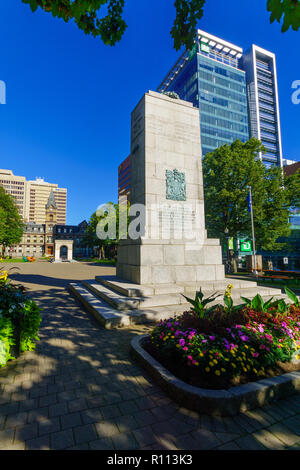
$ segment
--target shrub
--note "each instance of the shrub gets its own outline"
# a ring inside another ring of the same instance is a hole
[[[11,348],[12,347],[14,343],[13,338],[13,325],[10,319],[8,318],[0,317],[0,367],[1,367],[5,366],[8,360],[13,359],[13,357],[10,352]]]
[[[269,304],[269,309],[264,308],[254,309],[251,302],[246,306],[240,306],[238,311],[233,309],[226,301],[224,307],[218,304],[209,315],[199,316],[197,311],[185,312],[182,316],[170,318],[158,323],[151,333],[152,346],[161,358],[166,358],[181,367],[190,367],[191,375],[197,373],[212,382],[218,379],[228,382],[237,377],[244,377],[247,381],[266,375],[266,369],[275,369],[279,363],[290,362],[300,348],[300,308],[297,304],[289,305],[286,313],[279,312],[273,302]]]
[[[41,321],[40,310],[36,303],[26,295],[24,287],[19,285],[14,285],[9,281],[0,281],[0,316],[11,323],[12,327],[15,348],[16,350],[16,354],[29,350],[33,350],[35,347],[35,342],[39,340],[38,333]]]

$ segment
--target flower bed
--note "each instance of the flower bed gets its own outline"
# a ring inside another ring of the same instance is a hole
[[[243,384],[260,379],[300,369],[300,310],[299,299],[286,287],[287,292],[294,304],[287,304],[282,300],[264,302],[260,296],[256,296],[253,300],[244,299],[244,304],[234,307],[231,298],[231,290],[232,286],[228,286],[224,298],[224,306],[219,305],[207,309],[207,304],[216,298],[204,299],[201,292],[197,295],[195,300],[188,299],[193,305],[193,309],[180,316],[167,319],[159,322],[151,332],[150,340],[143,346],[149,353],[176,376],[188,384],[213,389],[228,389],[234,385]]]
[[[24,287],[14,285],[8,280],[4,279],[0,281],[0,367],[4,366],[8,360],[12,359],[17,356],[22,352],[34,349],[39,338],[38,333],[41,321],[40,310],[36,303],[27,296],[24,292]]]

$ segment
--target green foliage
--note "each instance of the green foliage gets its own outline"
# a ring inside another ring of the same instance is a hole
[[[256,311],[260,313],[264,313],[268,311],[271,307],[277,305],[276,302],[272,303],[273,297],[269,299],[269,300],[265,302],[260,294],[257,294],[252,300],[244,297],[240,298],[245,302],[245,306],[249,307]]]
[[[205,0],[175,0],[176,16],[173,26],[171,30],[171,35],[174,40],[174,48],[178,51],[183,45],[187,50],[192,49],[196,34],[197,21],[201,19],[203,15],[203,7],[205,3]]]
[[[286,286],[284,288],[287,296],[292,300],[293,305],[297,306],[295,307],[300,307],[300,302],[298,298],[294,292]]]
[[[10,353],[11,347],[14,343],[13,338],[13,325],[11,320],[0,315],[0,368],[6,365],[7,361],[13,359],[13,357]]]
[[[127,205],[120,205],[110,202],[106,205],[109,210],[105,210],[103,214],[99,215],[98,211],[93,213],[91,216],[81,243],[84,246],[88,246],[92,248],[99,248],[99,258],[111,258],[115,256],[118,242],[120,238],[126,238],[127,233],[119,233],[120,211],[126,211],[124,218],[127,218],[127,229],[129,224],[128,209],[129,211],[129,203]],[[97,229],[101,228],[106,232],[108,225],[116,227],[112,238],[107,237],[105,240],[97,237]]]
[[[17,346],[21,352],[35,349],[35,341],[39,341],[38,333],[41,321],[40,309],[32,299],[25,295],[23,286],[14,285],[9,281],[0,281],[0,318],[7,320],[12,323],[14,338],[21,343],[17,345]]]
[[[203,160],[203,172],[204,180],[206,225],[208,230],[209,236],[223,239],[227,236],[234,237],[238,234],[251,238],[251,223],[248,211],[247,196],[250,185],[252,189],[252,193],[255,229],[257,248],[267,250],[278,250],[283,248],[286,244],[278,242],[278,238],[288,236],[290,232],[289,217],[289,209],[294,199],[293,192],[300,191],[300,180],[285,178],[280,168],[276,167],[266,168],[258,157],[259,153],[265,151],[262,145],[255,137],[244,143],[238,140],[229,145],[222,146],[210,153],[206,154]]]
[[[296,31],[300,28],[300,0],[267,0],[267,11],[271,12],[270,21],[272,23],[275,21],[281,22],[283,18],[282,32],[286,32],[291,26],[294,31]]]
[[[199,318],[203,318],[205,317],[215,309],[215,307],[207,308],[206,307],[209,303],[213,302],[219,295],[220,294],[215,293],[208,297],[209,298],[204,299],[204,293],[203,295],[202,290],[200,287],[200,291],[196,293],[195,298],[194,300],[183,295],[184,298],[193,306],[192,310]]]
[[[19,243],[21,240],[24,229],[24,225],[20,216],[16,205],[14,200],[11,195],[7,194],[2,186],[0,186],[0,245],[3,245],[3,252],[7,246]]]
[[[46,12],[51,13],[53,17],[62,18],[66,23],[73,19],[79,28],[86,34],[96,37],[100,37],[104,44],[113,46],[120,41],[127,27],[127,25],[123,18],[123,12],[126,0],[22,0],[23,3],[28,4],[33,12],[40,8]],[[197,21],[203,16],[203,7],[206,0],[175,0],[176,17],[171,31],[171,35],[174,41],[174,47],[177,51],[183,46],[188,49],[192,48],[196,34]],[[104,10],[104,15],[99,14]]]
[[[39,341],[38,333],[42,319],[40,314],[40,310],[34,301],[30,300],[26,300],[24,304],[24,311],[21,323],[20,346],[20,352],[34,350],[36,346],[35,341]]]
[[[123,18],[125,4],[125,0],[21,0],[23,3],[28,4],[34,13],[39,7],[44,11],[52,14],[53,17],[61,18],[66,22],[73,20],[78,27],[86,34],[95,37],[100,37],[104,44],[113,46],[120,41],[127,27],[127,25]],[[174,48],[178,50],[183,47],[191,51],[196,37],[197,22],[202,18],[204,11],[205,0],[175,0],[174,3],[176,14],[174,22],[170,32],[174,42]],[[279,23],[283,17],[282,32],[288,31],[290,25],[295,31],[299,29],[300,23],[300,2],[297,0],[267,0],[267,8],[271,15],[270,20],[272,24],[276,19]],[[104,13],[101,17],[102,10]]]

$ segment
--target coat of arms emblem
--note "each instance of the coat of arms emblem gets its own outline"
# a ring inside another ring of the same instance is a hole
[[[186,186],[185,173],[181,173],[176,169],[172,170],[166,170],[166,199],[180,201],[186,201]]]

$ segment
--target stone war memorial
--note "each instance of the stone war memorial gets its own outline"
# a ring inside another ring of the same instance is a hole
[[[224,269],[219,240],[207,238],[205,223],[199,112],[191,103],[149,90],[142,98],[132,112],[131,121],[131,170],[130,193],[130,215],[139,231],[119,241],[116,276],[103,277],[98,276],[93,280],[86,280],[80,284],[70,283],[70,289],[79,299],[97,318],[106,327],[127,325],[133,322],[164,319],[189,309],[183,294],[192,297],[201,289],[206,296],[217,291],[221,294],[230,282],[234,287],[233,299],[239,301],[241,295],[248,297],[259,293],[263,296],[279,295],[280,291],[276,289],[261,288],[251,281],[225,279]]]

